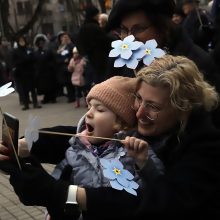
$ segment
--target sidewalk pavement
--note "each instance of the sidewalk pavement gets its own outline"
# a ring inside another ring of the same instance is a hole
[[[23,136],[28,121],[29,115],[38,116],[40,120],[40,127],[50,127],[60,125],[77,125],[77,122],[86,111],[85,107],[75,109],[72,103],[67,103],[66,97],[60,97],[57,99],[57,103],[52,104],[48,104],[42,105],[42,109],[33,109],[30,103],[30,109],[26,111],[21,110],[22,106],[19,105],[17,93],[13,93],[5,97],[0,97],[0,106],[3,112],[7,112],[13,115],[19,119],[19,136]],[[32,219],[39,220],[43,220],[44,216],[45,208],[36,206],[25,206],[20,202],[9,183],[8,176],[0,173],[0,220],[28,220]],[[54,165],[48,164],[43,164],[43,165],[49,173],[53,170]],[[2,133],[1,122],[0,124],[0,138]],[[2,118],[0,115],[0,119],[2,122]],[[41,98],[39,95],[39,101]]]

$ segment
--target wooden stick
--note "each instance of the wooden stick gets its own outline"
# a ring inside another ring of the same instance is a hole
[[[39,133],[49,134],[58,135],[73,136],[78,137],[76,136],[80,136],[90,138],[100,139],[105,140],[118,141],[122,143],[124,143],[124,140],[123,140],[112,138],[101,137],[93,136],[84,135],[79,133],[77,134],[65,133],[59,132],[47,131],[43,130],[39,130]]]

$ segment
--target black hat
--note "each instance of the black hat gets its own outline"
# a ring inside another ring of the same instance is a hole
[[[95,6],[91,5],[89,6],[85,9],[85,17],[88,19],[92,18],[100,13],[99,12],[99,11]]]
[[[181,15],[179,16],[185,17],[185,15],[182,9],[182,7],[176,7],[174,11],[174,14]]]
[[[182,5],[189,3],[200,3],[200,1],[198,0],[182,0]]]
[[[108,30],[111,30],[120,26],[121,21],[125,16],[137,11],[141,10],[146,12],[147,15],[147,13],[156,14],[163,14],[169,16],[167,17],[172,17],[175,8],[175,4],[174,0],[119,0],[113,7],[109,16],[107,27]]]

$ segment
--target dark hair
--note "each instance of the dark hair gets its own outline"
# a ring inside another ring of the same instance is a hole
[[[90,19],[99,14],[99,11],[95,6],[91,5],[89,7],[88,5],[86,9],[85,10],[85,15],[86,19]]]
[[[196,3],[197,4],[201,2],[198,0],[182,0],[182,5],[190,3]]]
[[[160,15],[164,17],[171,18],[173,14],[175,7],[175,2],[172,0],[119,0],[112,9],[108,19],[107,28],[108,31],[118,28],[120,26],[122,19],[128,15],[138,11],[144,11],[147,16],[151,16],[151,15],[155,17]]]

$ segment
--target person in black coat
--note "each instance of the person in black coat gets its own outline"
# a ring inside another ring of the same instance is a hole
[[[183,26],[194,43],[198,45],[206,51],[210,49],[213,38],[214,30],[213,19],[212,19],[210,14],[204,9],[200,8],[199,4],[200,0],[183,0],[182,3],[182,7],[183,11],[186,16],[182,25]]]
[[[85,13],[85,20],[83,24],[80,28],[77,38],[76,45],[81,56],[86,56],[88,59],[92,74],[93,74],[93,82],[96,83],[102,82],[104,79],[107,66],[108,58],[108,54],[110,50],[113,38],[109,35],[100,27],[98,22],[99,10],[94,6],[90,6],[86,8]]]
[[[42,34],[39,34],[35,36],[34,41],[34,45],[36,46],[36,50],[34,52],[35,68],[37,80],[37,90],[38,94],[43,94],[43,100],[40,102],[43,104],[50,103],[55,103],[56,101],[56,93],[58,84],[56,76],[56,72],[57,66],[55,65],[56,61],[55,54],[50,50],[46,48],[47,41],[48,41],[46,36]]]
[[[136,111],[136,116],[138,120],[137,131],[125,138],[124,143],[129,155],[136,160],[136,164],[143,181],[143,188],[139,189],[137,197],[129,194],[124,190],[120,191],[112,188],[84,188],[77,186],[69,188],[69,183],[64,180],[55,180],[44,170],[36,160],[29,159],[28,163],[22,162],[22,172],[18,169],[17,165],[7,160],[5,145],[0,145],[0,169],[10,174],[10,181],[21,202],[27,205],[38,205],[47,207],[53,219],[67,219],[66,214],[75,219],[79,214],[79,208],[85,212],[84,219],[165,219],[187,219],[194,217],[201,219],[219,219],[220,215],[220,148],[220,132],[213,125],[209,112],[218,105],[219,97],[214,87],[205,81],[203,76],[193,61],[181,56],[166,55],[161,58],[154,60],[152,64],[137,73],[137,86],[135,94],[136,100],[131,105]],[[31,153],[39,158],[43,162],[51,162],[56,163],[61,159],[68,144],[68,137],[40,134],[39,140],[33,146]],[[132,136],[142,138],[153,150],[164,165],[165,171],[159,174],[154,170],[152,162],[148,157],[148,147],[132,148],[133,142]],[[75,132],[73,127],[57,127],[49,129],[52,131]],[[75,204],[70,207],[66,204],[67,195],[72,195],[71,201]]]
[[[75,91],[74,87],[71,82],[71,74],[68,70],[68,65],[72,56],[72,50],[74,47],[70,34],[66,32],[60,31],[62,32],[59,32],[57,37],[58,41],[58,46],[56,52],[56,64],[57,72],[56,70],[58,86],[57,90],[58,96],[60,95],[64,95],[64,91],[63,90],[65,86],[66,88],[67,94],[67,102],[71,103],[75,101]]]
[[[28,46],[26,40],[25,36],[20,36],[17,41],[17,45],[18,47],[13,50],[12,53],[12,58],[13,76],[15,81],[15,85],[18,93],[20,101],[24,106],[21,110],[28,110],[29,108],[29,92],[31,92],[32,100],[34,109],[35,108],[41,108],[41,107],[38,103],[37,97],[36,86],[35,79],[36,81],[36,76],[34,66],[34,60],[33,49]]]

